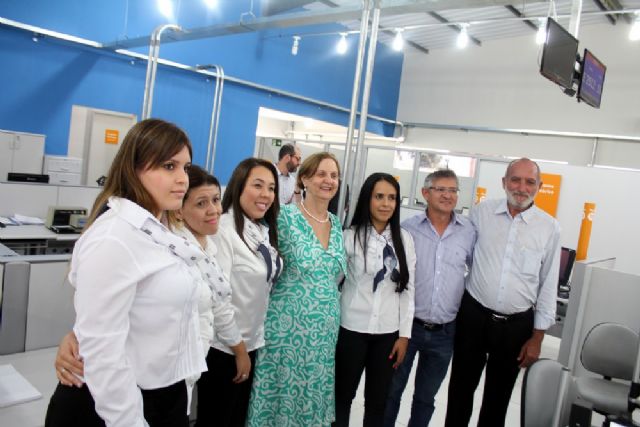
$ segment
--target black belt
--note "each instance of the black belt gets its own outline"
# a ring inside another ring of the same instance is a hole
[[[426,330],[431,331],[438,331],[443,329],[446,324],[439,324],[428,322],[425,321],[416,317],[414,317],[413,322]]]
[[[513,321],[525,318],[531,315],[532,310],[533,312],[533,307],[532,307],[525,311],[511,314],[505,314],[497,312],[488,308],[483,305],[469,294],[465,292],[471,302],[477,307],[484,312],[490,317],[492,321],[499,323],[504,323]]]

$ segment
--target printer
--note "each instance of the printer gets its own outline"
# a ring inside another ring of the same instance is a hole
[[[71,233],[80,233],[85,226],[87,215],[87,209],[82,207],[49,206],[47,216],[45,222],[45,226],[52,231],[62,234]]]

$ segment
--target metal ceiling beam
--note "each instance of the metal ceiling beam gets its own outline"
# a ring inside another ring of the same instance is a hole
[[[505,8],[511,12],[511,13],[517,17],[522,18],[526,18],[526,17],[522,12],[512,5],[506,5]],[[527,20],[522,21],[523,23],[527,25],[535,31],[537,32],[539,28],[532,20],[527,19]]]
[[[431,11],[432,12],[426,12],[435,19],[442,23],[448,24],[450,21],[444,17],[435,12]],[[469,39],[478,46],[479,46],[483,45],[481,41],[475,37],[469,34]],[[459,33],[460,33],[462,28],[460,25],[451,23],[453,24],[449,25],[448,26],[448,27],[454,30]]]
[[[302,7],[310,3],[313,3],[317,0],[278,0],[277,2],[272,0],[261,0],[261,12],[262,16],[270,16],[282,13],[294,9]]]
[[[599,0],[605,6],[607,11],[613,11],[624,10],[625,8],[619,0]],[[634,18],[633,14],[621,14],[621,15],[629,25],[633,22]]]
[[[593,1],[601,11],[606,11],[610,9],[600,0],[593,0]],[[605,15],[608,21],[613,25],[615,25],[617,21],[617,15],[616,17],[609,15]]]
[[[184,33],[176,34],[168,34],[163,37],[162,43],[192,40],[272,29],[324,24],[355,20],[359,19],[361,12],[361,7],[348,6],[317,12],[306,11],[266,17],[260,17],[248,22],[240,22],[202,27],[193,29],[186,29]],[[434,11],[461,8],[474,8],[509,4],[514,0],[387,0],[381,7],[381,16],[391,16],[401,14],[430,12]],[[123,40],[118,40],[103,44],[108,49],[125,49],[149,45],[150,37],[145,36]],[[474,38],[474,42],[479,42]]]

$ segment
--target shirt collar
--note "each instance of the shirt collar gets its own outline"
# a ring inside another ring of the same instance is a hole
[[[151,221],[161,227],[165,228],[156,217],[148,211],[137,204],[125,198],[115,197],[113,196],[109,198],[108,205],[118,216],[135,227],[136,228],[141,229],[147,221]]]
[[[452,211],[451,216],[451,218],[449,224],[459,224],[463,225],[463,223],[459,216],[457,215],[455,211]],[[421,221],[419,222],[426,222],[430,224],[432,223],[427,215],[427,209],[425,209],[424,214]]]
[[[516,216],[520,215],[525,223],[528,223],[535,217],[537,208],[534,202],[529,208],[521,212]],[[506,214],[511,216],[510,212],[508,208],[507,200],[505,197],[498,205],[494,213],[497,215],[502,214]]]

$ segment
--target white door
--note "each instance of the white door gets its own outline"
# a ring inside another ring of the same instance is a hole
[[[88,119],[88,125],[90,128],[88,134],[88,140],[84,149],[89,152],[85,154],[86,168],[86,185],[92,186],[96,184],[96,180],[102,176],[106,176],[123,139],[126,134],[136,121],[136,116],[132,115],[96,110],[91,110]]]

